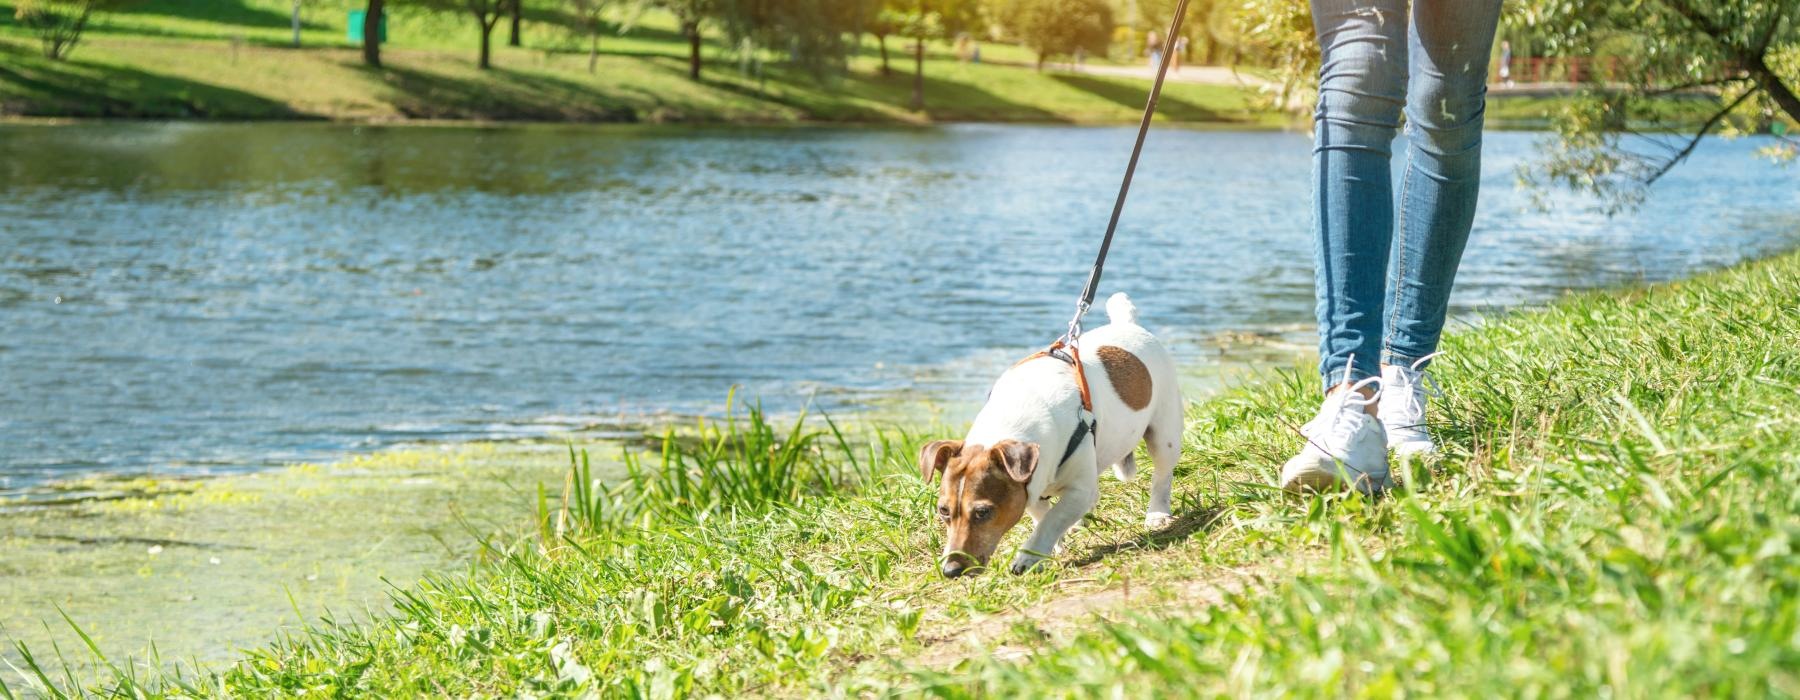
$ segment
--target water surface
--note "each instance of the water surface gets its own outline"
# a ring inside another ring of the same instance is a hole
[[[1058,333],[1091,261],[1132,136],[1132,129],[1017,126],[922,128],[389,128],[312,125],[87,124],[70,126],[0,126],[0,490],[96,471],[229,471],[410,441],[532,435],[647,415],[715,410],[732,384],[782,410],[808,401],[848,409],[894,393],[967,399],[1009,362]],[[1306,136],[1166,129],[1153,133],[1102,291],[1128,290],[1190,368],[1214,362],[1207,339],[1226,329],[1292,328],[1311,319]],[[1800,198],[1789,172],[1753,159],[1756,140],[1710,141],[1664,181],[1644,211],[1610,220],[1574,205],[1539,214],[1514,187],[1514,170],[1538,135],[1499,132],[1488,139],[1484,198],[1454,302],[1460,314],[1550,299],[1568,289],[1670,279],[1800,244]]]

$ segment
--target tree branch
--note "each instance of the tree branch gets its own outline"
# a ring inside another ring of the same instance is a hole
[[[1714,129],[1724,118],[1759,90],[1753,89],[1746,91],[1706,121],[1688,143],[1643,182],[1646,187],[1654,183],[1692,153],[1706,135]]]
[[[1703,79],[1652,89],[1646,89],[1642,94],[1646,97],[1658,97],[1686,90],[1705,87],[1717,87],[1750,80],[1750,76],[1744,75],[1731,76]]]

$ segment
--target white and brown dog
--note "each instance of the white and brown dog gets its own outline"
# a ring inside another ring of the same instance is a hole
[[[1111,323],[1081,336],[1076,347],[1088,384],[1094,415],[1087,416],[1074,370],[1067,357],[1040,355],[1009,368],[998,380],[964,440],[938,440],[922,447],[921,472],[927,481],[942,474],[936,514],[948,526],[942,574],[951,578],[987,564],[1001,539],[1026,513],[1034,520],[1033,532],[1010,566],[1015,575],[1029,570],[1057,547],[1064,534],[1095,506],[1098,496],[1099,465],[1111,465],[1116,476],[1124,481],[1135,474],[1134,451],[1142,439],[1155,466],[1146,526],[1157,528],[1169,523],[1172,475],[1182,447],[1183,409],[1173,357],[1137,320],[1137,309],[1124,294],[1114,294],[1105,305]]]

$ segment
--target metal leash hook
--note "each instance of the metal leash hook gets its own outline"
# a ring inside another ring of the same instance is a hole
[[[1073,317],[1069,322],[1066,332],[1057,342],[1069,346],[1073,346],[1082,333],[1081,320],[1091,305],[1087,301],[1082,300],[1077,303],[1077,309]]]

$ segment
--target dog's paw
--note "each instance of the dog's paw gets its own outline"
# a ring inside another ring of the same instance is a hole
[[[1043,558],[1026,552],[1021,552],[1014,559],[1010,567],[1010,572],[1015,575],[1021,575],[1035,568],[1039,563],[1043,561]]]
[[[1164,528],[1175,522],[1173,517],[1170,513],[1155,512],[1151,512],[1146,515],[1145,522],[1146,529],[1155,530]]]

